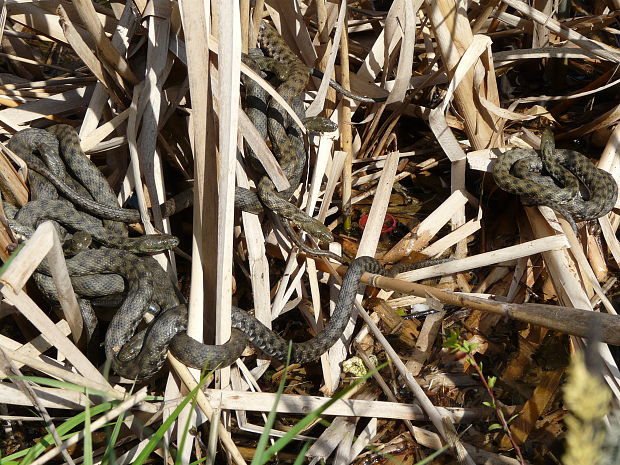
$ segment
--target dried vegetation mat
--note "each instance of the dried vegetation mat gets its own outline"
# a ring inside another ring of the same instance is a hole
[[[101,333],[89,351],[84,347],[82,323],[56,231],[46,222],[11,256],[18,240],[7,227],[0,228],[1,285],[0,386],[0,463],[129,463],[202,460],[241,464],[253,457],[269,411],[277,412],[270,434],[280,438],[307,414],[349,386],[277,454],[281,463],[292,463],[303,449],[306,461],[346,464],[396,463],[537,464],[618,463],[603,448],[610,402],[620,401],[620,373],[611,349],[620,343],[620,328],[613,304],[620,249],[616,235],[620,217],[615,211],[597,220],[579,223],[578,235],[548,207],[523,207],[517,198],[498,189],[489,171],[495,157],[508,147],[538,147],[540,128],[554,123],[557,145],[585,152],[597,166],[620,177],[618,1],[568,2],[565,12],[552,9],[556,2],[507,0],[470,1],[197,1],[2,1],[2,47],[0,72],[0,130],[3,142],[20,129],[66,123],[78,129],[83,149],[102,170],[120,199],[145,213],[137,232],[171,231],[182,239],[174,253],[155,257],[178,281],[190,304],[189,334],[221,342],[229,338],[231,304],[248,309],[287,338],[303,341],[321,329],[338,294],[338,278],[347,266],[307,256],[290,242],[278,216],[240,213],[234,209],[234,185],[253,186],[256,179],[242,156],[252,146],[276,184],[284,179],[275,159],[243,111],[242,75],[257,78],[240,60],[242,50],[253,47],[262,17],[274,24],[299,58],[359,94],[386,100],[364,104],[341,96],[315,77],[305,91],[306,113],[330,118],[338,124],[337,132],[306,135],[307,173],[294,196],[302,208],[334,231],[333,252],[350,258],[371,254],[387,265],[443,256],[453,260],[390,278],[364,275],[365,299],[339,342],[316,362],[284,369],[252,350],[196,393],[194,407],[175,410],[200,375],[171,358],[157,377],[135,386],[105,370],[100,341],[111,311],[98,309]],[[19,207],[29,201],[23,163],[2,145],[0,166],[3,200]],[[44,299],[28,279],[46,255],[60,292],[60,310]],[[145,211],[193,184],[194,208],[166,220]],[[570,356],[585,353],[586,365],[576,363],[565,391]],[[277,403],[275,394],[282,379],[285,388]]]

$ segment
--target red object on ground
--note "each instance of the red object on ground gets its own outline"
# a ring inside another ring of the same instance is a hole
[[[396,218],[390,214],[386,214],[381,232],[382,234],[386,234],[392,232],[396,228],[397,222]],[[368,218],[368,214],[365,214],[360,218],[359,223],[360,227],[363,229],[365,228]]]

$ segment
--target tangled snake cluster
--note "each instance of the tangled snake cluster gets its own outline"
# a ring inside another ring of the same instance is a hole
[[[521,196],[522,202],[527,205],[545,205],[561,213],[576,231],[575,218],[589,220],[601,217],[610,212],[616,203],[618,194],[618,186],[611,174],[598,168],[585,156],[572,150],[556,149],[552,131],[547,128],[543,130],[540,153],[534,150],[518,149],[508,150],[498,158],[493,167],[493,176],[498,186],[508,192]],[[587,198],[582,197],[580,190],[580,182],[586,187],[589,194]]]
[[[57,125],[46,129],[28,129],[15,134],[9,142],[9,148],[25,161],[29,169],[28,178],[32,200],[20,209],[4,201],[4,207],[13,232],[29,237],[40,222],[52,220],[64,241],[68,269],[88,331],[92,333],[97,322],[91,305],[107,298],[120,304],[105,334],[105,354],[118,374],[131,379],[147,379],[161,368],[168,349],[186,365],[197,368],[213,368],[234,363],[249,342],[267,355],[283,361],[287,360],[289,343],[245,311],[234,307],[232,313],[232,336],[226,344],[214,346],[199,343],[186,335],[187,310],[182,296],[168,275],[149,254],[165,251],[178,245],[177,237],[163,234],[129,237],[125,223],[141,221],[138,210],[120,208],[113,191],[99,170],[81,150],[78,136],[69,125]],[[258,213],[264,210],[272,211],[291,221],[320,241],[331,241],[331,233],[323,224],[305,214],[289,202],[289,197],[300,181],[306,158],[301,132],[276,101],[267,104],[264,92],[251,82],[246,80],[246,108],[258,129],[270,138],[274,151],[292,187],[290,191],[278,193],[267,175],[261,175],[256,192],[237,188],[235,205],[242,210]],[[349,319],[363,272],[386,273],[373,257],[361,257],[352,262],[345,276],[333,316],[321,332],[310,341],[292,344],[291,362],[304,363],[317,358],[339,339]],[[304,110],[298,97],[307,84],[310,70],[301,63],[271,26],[263,22],[259,36],[260,45],[269,57],[249,56],[243,59],[258,72],[269,71],[282,81],[277,90],[301,116]],[[34,276],[38,287],[53,302],[58,298],[47,263],[43,261]],[[148,311],[156,316],[146,330],[137,333],[139,323]],[[162,206],[167,215],[174,213],[174,204]],[[426,265],[415,264],[408,269]]]

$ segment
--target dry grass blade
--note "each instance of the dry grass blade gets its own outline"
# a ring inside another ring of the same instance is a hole
[[[523,2],[512,0],[502,0],[502,1],[521,13],[528,16],[535,21],[558,35],[562,38],[570,41],[596,55],[601,58],[615,62],[620,62],[620,56],[618,52],[607,46],[596,41],[589,39],[578,33],[568,28],[561,25],[556,21],[543,13],[529,6]]]
[[[46,221],[41,227],[48,226],[51,231],[52,239],[52,243],[51,248],[47,255],[48,262],[52,276],[58,295],[58,299],[64,313],[64,317],[71,328],[73,340],[78,344],[85,341],[87,337],[83,322],[83,318],[77,301],[64,258],[63,250],[56,231],[50,223]]]
[[[23,379],[23,375],[18,368],[11,363],[4,351],[0,350],[0,364],[3,365],[2,371],[9,373],[14,377],[12,381],[19,389],[22,393],[26,395],[36,410],[41,416],[49,429],[55,444],[59,448],[65,462],[69,465],[75,465],[66,448],[62,445],[62,441],[57,430],[40,398],[37,395],[31,384]]]
[[[125,59],[111,43],[107,37],[95,10],[93,3],[87,0],[75,0],[73,4],[85,27],[90,34],[93,41],[95,42],[97,50],[107,64],[115,69],[120,75],[120,76],[133,84],[137,84],[138,80],[132,71]]]
[[[219,196],[217,229],[219,233],[217,267],[219,271],[216,292],[216,307],[221,309],[216,322],[216,343],[220,344],[226,342],[230,337],[231,320],[230,315],[232,287],[232,263],[235,183],[236,150],[237,146],[237,123],[239,107],[239,85],[241,56],[241,38],[239,28],[239,6],[234,2],[229,4],[223,3],[219,12],[219,44],[218,79],[219,85],[217,98],[219,103],[219,140],[220,158],[218,182],[218,192]],[[223,380],[224,384],[228,384],[228,380]]]
[[[147,397],[147,391],[145,387],[135,394],[125,400],[117,406],[109,411],[104,415],[99,418],[90,425],[91,431],[95,431],[109,423],[112,420],[141,402]],[[58,447],[54,447],[43,455],[38,459],[32,462],[33,465],[41,465],[46,463],[52,458],[59,454],[60,448]],[[81,432],[64,442],[62,446],[66,448],[77,443],[82,440],[84,436],[84,432]]]
[[[550,236],[525,243],[509,247],[440,264],[430,266],[416,270],[405,272],[399,275],[400,279],[408,281],[416,281],[446,274],[455,273],[467,270],[504,262],[527,256],[554,250],[562,249],[570,246],[565,236]]]
[[[197,340],[221,344],[231,335],[233,306],[249,311],[285,340],[304,341],[322,333],[341,294],[338,284],[347,268],[332,260],[371,255],[388,266],[447,257],[394,278],[364,274],[348,327],[319,361],[283,368],[256,349],[213,377],[219,384],[197,395],[198,414],[189,407],[176,419],[176,431],[165,435],[156,460],[199,461],[223,452],[238,465],[254,457],[254,437],[270,427],[266,412],[275,411],[274,444],[309,411],[332,401],[342,388],[354,387],[327,409],[330,426],[313,419],[293,440],[313,441],[306,458],[344,464],[424,460],[447,444],[455,462],[547,465],[562,443],[565,429],[562,390],[567,353],[587,350],[611,394],[620,399],[620,374],[614,345],[619,345],[618,288],[620,205],[591,224],[578,222],[577,235],[552,208],[526,206],[514,195],[501,191],[493,176],[494,165],[510,148],[538,148],[543,127],[553,124],[558,148],[580,151],[598,167],[620,180],[620,107],[618,100],[617,0],[605,12],[597,5],[517,1],[398,0],[378,2],[256,0],[208,3],[195,0],[35,2],[16,0],[3,3],[0,90],[0,143],[26,127],[44,128],[58,121],[79,129],[82,148],[107,178],[121,206],[140,210],[141,224],[131,226],[131,236],[162,231],[180,236],[175,251],[153,257],[171,277],[170,298],[188,306],[187,333]],[[20,228],[15,212],[42,195],[24,161],[3,146],[0,161],[1,222],[0,257],[3,261],[0,347],[10,365],[26,374],[41,373],[57,381],[52,387],[34,386],[27,394],[9,382],[0,383],[1,414],[12,422],[29,415],[28,406],[61,409],[69,416],[82,413],[89,397],[58,383],[68,382],[101,392],[101,399],[126,402],[109,417],[94,418],[95,429],[126,410],[128,428],[120,428],[112,446],[120,463],[130,463],[152,446],[136,438],[138,420],[155,429],[166,420],[200,375],[170,355],[160,374],[145,381],[151,393],[165,397],[145,401],[145,390],[128,399],[126,379],[102,375],[105,359],[99,349],[108,328],[104,308],[95,308],[102,329],[86,349],[80,347],[83,322],[78,304],[88,297],[82,276],[69,275],[73,258],[62,258],[62,235],[45,222],[14,255],[10,254],[34,229]],[[331,244],[319,244],[298,224],[292,224],[304,245],[292,239],[279,214],[239,212],[235,188],[250,189],[263,203],[267,179],[304,213],[327,226],[333,235]],[[51,266],[60,304],[47,302],[29,280],[45,257]],[[9,456],[9,444],[39,441],[36,430],[28,430],[25,442],[18,442],[15,422],[0,433],[0,456]],[[338,122],[338,130],[324,134],[309,133],[302,118],[312,114]],[[180,200],[193,187],[193,210],[166,218],[166,199]],[[357,100],[331,88],[330,78],[363,97],[382,97],[382,101]],[[241,61],[243,51],[254,55],[256,46],[270,57],[256,58],[258,69]],[[277,453],[282,464],[295,462],[296,442]],[[281,154],[279,124],[298,152]],[[82,449],[62,448],[66,463],[82,461]],[[271,23],[281,37],[261,37],[261,22]],[[380,367],[363,385],[353,382],[367,367]],[[276,406],[274,391],[284,375],[284,393]],[[60,453],[56,448],[37,458],[39,464]],[[252,101],[253,88],[266,93],[265,101]],[[263,108],[267,122],[244,110]],[[105,461],[98,444],[92,462]],[[191,425],[196,436],[184,434],[184,425]],[[174,313],[159,312],[156,323]],[[197,423],[211,421],[211,433]],[[319,259],[324,246],[333,254]],[[592,336],[605,344],[583,342]]]
[[[59,5],[58,10],[61,25],[65,36],[75,51],[86,65],[101,83],[106,83],[106,87],[111,90],[111,95],[115,100],[115,104],[122,104],[123,100],[123,83],[119,76],[109,74],[98,59],[89,46],[82,38],[72,23],[62,5]]]
[[[54,236],[55,232],[51,222],[46,222],[37,229],[27,245],[22,250],[26,250],[25,254],[20,253],[4,271],[2,278],[2,295],[7,301],[16,307],[47,337],[53,341],[55,347],[66,356],[82,374],[101,383],[108,384],[105,379],[78,348],[69,341],[47,316],[22,289],[26,281],[46,255],[53,247]],[[36,253],[31,251],[36,249]]]

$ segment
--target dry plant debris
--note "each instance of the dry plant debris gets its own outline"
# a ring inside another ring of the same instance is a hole
[[[555,2],[506,0],[263,1],[25,1],[3,1],[0,88],[0,130],[4,141],[21,129],[66,122],[79,130],[82,146],[107,177],[122,203],[134,198],[146,221],[134,228],[139,232],[172,232],[182,239],[176,253],[156,259],[177,278],[190,303],[189,334],[210,339],[221,342],[229,338],[231,303],[253,309],[258,318],[292,339],[307,338],[321,327],[345,267],[300,253],[273,215],[238,214],[233,207],[234,185],[251,186],[254,178],[237,155],[252,146],[277,186],[286,184],[276,160],[243,111],[240,75],[258,78],[239,58],[254,44],[262,17],[273,23],[301,60],[361,95],[387,99],[365,104],[341,96],[316,77],[306,91],[307,115],[329,117],[338,124],[338,132],[308,136],[308,176],[296,196],[303,208],[336,233],[330,250],[347,256],[374,255],[386,264],[449,256],[454,260],[391,278],[364,275],[370,293],[341,339],[320,361],[285,371],[251,351],[233,367],[221,370],[217,385],[197,392],[196,434],[180,448],[182,434],[166,436],[151,457],[162,461],[172,451],[185,462],[213,456],[217,444],[200,425],[207,420],[220,440],[216,462],[244,463],[253,456],[269,410],[278,412],[272,435],[281,436],[306,413],[354,381],[354,377],[378,366],[378,371],[334,402],[321,416],[329,422],[312,421],[277,457],[292,464],[304,439],[313,439],[305,457],[335,463],[414,463],[447,446],[432,463],[561,464],[565,415],[561,388],[571,353],[586,349],[584,337],[604,342],[588,346],[594,372],[617,403],[620,397],[620,376],[611,344],[620,345],[614,296],[620,249],[616,234],[620,219],[616,211],[580,227],[577,238],[566,222],[547,207],[522,207],[516,198],[497,189],[489,173],[494,158],[508,147],[537,147],[539,130],[553,122],[559,146],[578,149],[617,179],[620,175],[618,2],[567,3],[564,11],[554,9]],[[155,430],[196,382],[197,375],[170,356],[165,370],[129,395],[126,380],[102,374],[101,350],[85,351],[80,339],[82,324],[57,235],[47,222],[8,260],[17,240],[5,226],[0,229],[2,312],[0,406],[2,458],[26,450],[53,428],[104,399],[120,403],[92,420],[92,460],[100,464],[111,436],[94,431],[124,413],[124,425],[112,446],[118,463],[132,463]],[[19,207],[29,200],[23,164],[3,147],[0,162],[3,200]],[[27,280],[46,255],[61,286],[61,311],[54,313]],[[193,184],[194,209],[164,220],[155,207],[152,222],[144,212]],[[86,443],[76,436],[32,463],[44,463],[61,453],[68,463],[83,459]],[[97,393],[100,400],[62,385],[8,378],[20,373],[65,381]],[[285,376],[285,391],[275,407],[277,384]],[[180,431],[190,415],[186,408],[177,421]]]

